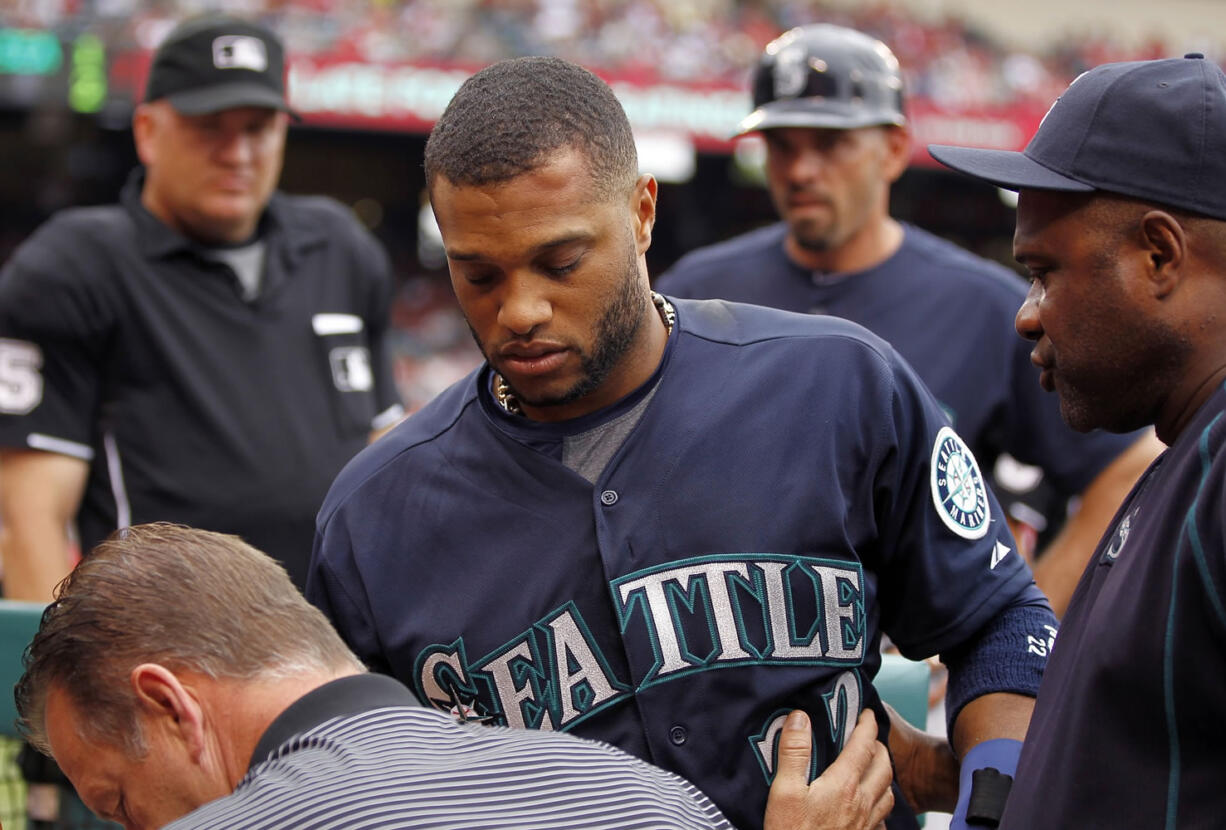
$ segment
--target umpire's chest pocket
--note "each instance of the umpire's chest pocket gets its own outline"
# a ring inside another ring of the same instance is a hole
[[[320,347],[325,368],[334,388],[333,398],[339,423],[346,429],[369,431],[375,414],[374,371],[362,317],[346,313],[319,313],[312,316],[312,327]]]

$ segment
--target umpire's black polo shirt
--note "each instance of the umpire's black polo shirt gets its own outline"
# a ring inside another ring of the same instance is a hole
[[[35,448],[78,457],[91,463],[86,493],[77,518],[84,551],[119,526],[163,519],[237,534],[284,562],[301,587],[312,543],[314,514],[335,474],[365,443],[370,430],[400,415],[384,338],[392,283],[386,254],[346,208],[327,198],[274,195],[261,221],[260,234],[266,246],[262,292],[247,303],[229,266],[202,256],[195,244],[155,219],[139,202],[143,175],[137,170],[124,189],[120,205],[62,210],[23,243],[0,274],[0,446]]]

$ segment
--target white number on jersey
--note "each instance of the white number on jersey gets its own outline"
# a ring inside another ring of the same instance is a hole
[[[1037,637],[1033,635],[1027,635],[1028,651],[1040,657],[1046,657],[1053,646],[1058,632],[1056,628],[1050,625],[1043,625],[1046,632],[1046,636]]]
[[[20,415],[29,412],[42,401],[43,379],[40,372],[43,362],[41,350],[37,345],[28,342],[0,338],[0,413]]]

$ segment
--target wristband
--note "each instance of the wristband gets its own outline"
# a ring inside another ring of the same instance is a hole
[[[978,744],[967,753],[961,764],[958,802],[950,824],[951,830],[969,830],[973,828],[994,828],[998,826],[1017,765],[1022,746],[1022,741],[1010,739],[992,739]]]

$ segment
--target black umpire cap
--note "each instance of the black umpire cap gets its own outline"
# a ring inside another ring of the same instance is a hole
[[[286,102],[284,49],[281,42],[270,30],[249,21],[227,15],[207,15],[185,20],[171,31],[156,50],[146,85],[145,101],[165,98],[178,111],[186,115],[202,115],[240,107],[265,107],[285,111],[297,118]]]

